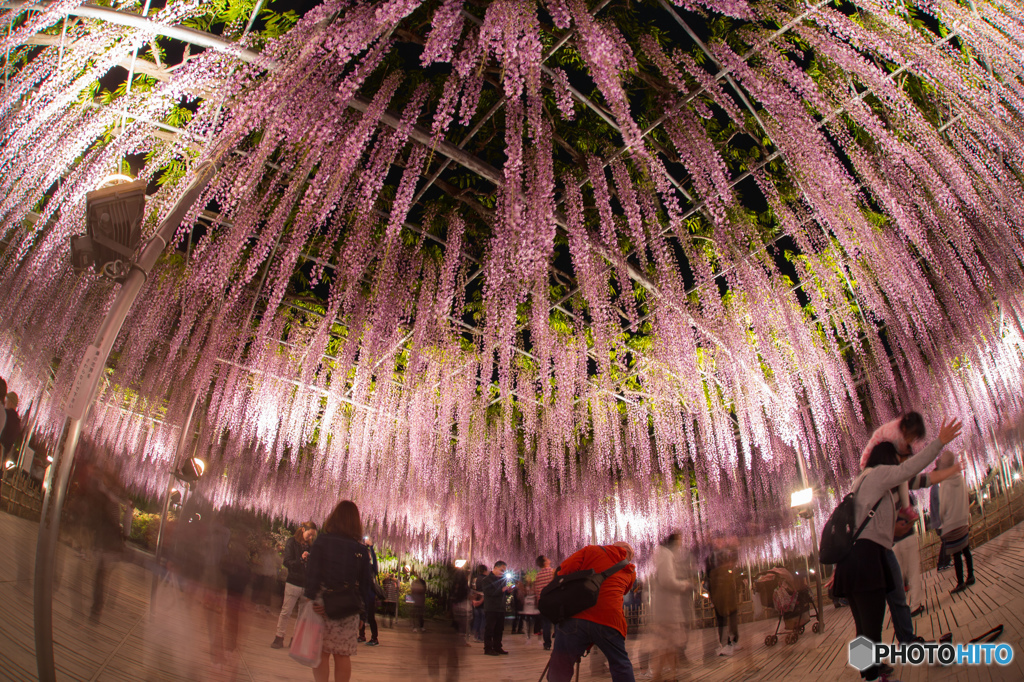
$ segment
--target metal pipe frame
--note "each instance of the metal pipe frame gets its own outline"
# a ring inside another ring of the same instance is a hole
[[[63,447],[56,450],[42,506],[37,541],[34,589],[34,628],[38,674],[40,682],[56,682],[54,659],[52,609],[54,566],[61,516],[69,480],[88,407],[94,402],[98,381],[114,343],[127,317],[144,286],[152,269],[192,207],[218,168],[213,162],[205,162],[196,169],[194,177],[177,203],[139,253],[95,337],[96,360],[101,368],[94,372],[90,383],[79,388],[88,393],[88,400],[81,414],[69,414],[66,424]],[[81,363],[79,373],[83,377],[91,353]]]

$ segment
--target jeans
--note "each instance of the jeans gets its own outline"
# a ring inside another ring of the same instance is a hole
[[[968,579],[973,579],[973,558],[968,545],[962,551],[958,552],[953,555],[954,566],[957,578],[957,585],[964,585],[964,580],[963,567],[961,557],[966,560],[967,568],[967,575]]]
[[[482,607],[474,607],[473,612],[472,633],[476,639],[483,640],[485,632],[485,613]]]
[[[886,560],[894,583],[893,589],[884,596],[889,607],[897,640],[902,643],[911,643],[915,638],[911,612],[906,600],[906,595],[899,563],[894,552],[890,549],[885,551]]]
[[[625,647],[625,638],[617,629],[608,626],[577,618],[571,618],[557,625],[556,636],[550,662],[548,682],[571,682],[575,663],[580,659],[589,645],[594,645],[604,654],[608,661],[612,682],[635,682],[633,668]]]
[[[378,638],[378,625],[376,619],[376,613],[375,598],[366,600],[366,613],[361,621],[359,629],[359,636],[365,638],[365,625],[368,623],[371,629],[371,640],[375,642]]]

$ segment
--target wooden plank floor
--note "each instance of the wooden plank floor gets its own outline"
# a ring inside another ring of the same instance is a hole
[[[59,589],[55,590],[54,639],[59,680],[253,682],[312,679],[310,670],[291,661],[286,650],[270,649],[276,618],[248,608],[242,613],[238,653],[216,660],[210,655],[213,612],[173,589],[159,589],[155,610],[150,610],[151,577],[140,565],[117,563],[108,580],[108,602],[98,625],[88,620],[92,583],[92,566],[62,544],[58,561]],[[1008,667],[903,667],[896,674],[903,681],[1024,680],[1024,657],[1019,657],[1024,636],[1024,523],[999,536],[974,552],[978,584],[965,594],[950,596],[954,571],[925,573],[927,612],[915,621],[918,634],[930,639],[951,631],[955,641],[965,641],[1002,622],[1006,629],[1001,641],[1011,644],[1018,656]],[[716,657],[715,631],[691,631],[687,651],[690,663],[678,671],[677,680],[859,680],[859,676],[847,664],[846,646],[855,633],[849,609],[827,607],[825,615],[827,626],[823,634],[811,634],[810,626],[795,645],[764,646],[764,636],[775,629],[774,622],[762,621],[740,626],[741,647],[733,658]],[[0,680],[32,680],[36,678],[32,616],[32,579],[36,524],[0,512],[0,620]],[[432,623],[427,636],[412,633],[407,620],[392,629],[382,627],[380,648],[361,647],[353,660],[353,680],[406,680],[430,677],[426,661],[445,643],[444,627]],[[537,680],[547,658],[537,639],[505,633],[504,641],[509,657],[485,657],[479,644],[460,648],[460,679],[494,682]],[[599,656],[583,660],[581,680],[608,679]],[[650,643],[644,634],[628,643],[635,667]]]

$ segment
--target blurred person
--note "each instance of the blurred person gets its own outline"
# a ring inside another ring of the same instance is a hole
[[[505,655],[509,653],[502,648],[502,639],[503,629],[506,612],[506,596],[515,589],[506,582],[505,575],[507,564],[503,561],[499,561],[494,564],[492,572],[479,581],[484,597],[484,609],[486,621],[485,625],[484,650],[485,655]]]
[[[400,584],[397,578],[392,574],[388,574],[385,578],[382,585],[384,593],[384,613],[389,619],[389,627],[393,628],[398,615],[398,603],[400,596]]]
[[[360,624],[358,642],[366,642],[365,633],[365,627],[368,622],[371,629],[371,637],[367,644],[369,646],[379,646],[378,633],[378,626],[376,618],[376,612],[377,590],[380,589],[377,583],[377,579],[379,572],[378,560],[374,548],[374,544],[370,536],[364,536],[363,541],[369,554],[373,583],[366,588],[366,614]]]
[[[966,484],[962,473],[958,471],[955,475],[948,477],[939,484],[942,546],[946,553],[953,560],[957,581],[956,586],[951,590],[952,594],[960,593],[975,584],[973,561],[969,545],[970,535],[970,520],[969,497]],[[954,467],[955,458],[952,452],[944,452],[939,459],[939,468]],[[967,564],[967,576],[965,581],[963,562]]]
[[[313,610],[323,616],[325,625],[321,664],[313,670],[314,681],[327,682],[329,678],[330,660],[333,656],[335,668],[335,682],[347,682],[351,677],[351,657],[357,650],[358,626],[365,604],[365,586],[372,580],[369,553],[361,541],[363,533],[358,507],[347,499],[338,504],[324,523],[323,532],[318,535],[310,551],[304,593],[307,598],[314,600]],[[335,617],[324,607],[325,591],[335,592],[339,597],[349,596],[358,603],[356,612]]]
[[[738,595],[737,575],[734,571],[737,564],[738,553],[733,540],[720,536],[714,542],[714,550],[707,560],[706,569],[709,596],[715,611],[720,647],[717,653],[721,656],[732,656],[738,644]]]
[[[657,639],[656,652],[651,668],[654,680],[661,680],[663,672],[675,670],[680,663],[678,655],[679,648],[685,651],[688,619],[684,613],[692,604],[692,584],[687,578],[682,555],[683,548],[681,535],[677,532],[671,534],[660,543],[655,551],[655,573],[652,583],[652,622]]]
[[[123,514],[121,523],[122,533],[122,537],[126,543],[130,539],[134,517],[135,505],[133,500],[128,499],[125,505],[125,510]]]
[[[457,682],[459,678],[460,651],[468,645],[465,640],[470,614],[469,587],[466,573],[459,569],[452,569],[449,583],[450,587],[447,595],[441,595],[443,602],[450,605],[451,627],[432,633],[420,639],[421,655],[426,665],[428,676],[432,679],[440,676],[442,661],[445,666],[445,678],[447,682]]]
[[[525,625],[525,629],[527,641],[531,641],[532,637],[535,633],[534,624],[540,613],[537,605],[539,596],[536,590],[535,580],[531,578],[526,578],[522,581],[523,589],[523,604],[519,614]]]
[[[474,609],[472,628],[475,641],[480,642],[484,641],[486,617],[484,607],[484,596],[482,588],[482,581],[488,574],[488,570],[485,564],[480,564],[477,568],[475,576],[473,580],[471,598]]]
[[[278,619],[276,635],[270,647],[279,649],[284,647],[284,638],[291,613],[300,602],[306,582],[306,568],[310,549],[317,535],[316,526],[310,520],[299,525],[290,539],[286,542],[283,563],[288,572],[285,588],[282,607]]]
[[[18,394],[12,392],[6,393],[5,404],[5,419],[3,427],[0,430],[0,446],[2,446],[4,455],[10,455],[17,441],[21,435],[21,421],[17,410],[19,402]]]
[[[237,651],[239,638],[240,616],[243,606],[245,593],[252,577],[252,569],[249,561],[248,538],[248,530],[235,523],[229,530],[230,534],[227,545],[221,559],[220,569],[224,577],[226,596],[223,637],[224,648],[229,652]]]
[[[555,572],[551,565],[551,561],[545,555],[541,555],[536,558],[537,572],[534,581],[534,586],[537,597],[538,603],[542,592],[554,578]],[[544,650],[550,650],[552,639],[552,623],[541,614],[537,616],[538,621],[537,623],[543,636],[543,642]]]
[[[636,568],[631,562],[607,578],[601,585],[597,604],[556,625],[554,643],[548,675],[549,682],[570,682],[575,664],[591,646],[595,646],[606,657],[613,682],[635,682],[634,672],[625,645],[627,626],[623,610],[624,595],[632,588],[636,578]],[[572,554],[559,565],[558,574],[565,575],[588,568],[600,573],[624,560],[632,562],[634,555],[632,548],[625,541],[605,546],[589,545]]]
[[[106,580],[113,561],[121,558],[124,548],[121,532],[119,497],[116,478],[110,470],[95,469],[92,475],[84,482],[86,487],[83,491],[84,522],[90,529],[92,558],[95,563],[95,570],[93,588],[93,600],[89,619],[95,624],[99,621],[106,599]]]
[[[253,575],[252,599],[258,610],[270,615],[274,591],[277,584],[277,577],[282,564],[282,560],[275,546],[273,538],[265,532],[260,538],[255,556]]]
[[[412,599],[412,610],[413,632],[424,632],[424,623],[426,592],[426,583],[419,575],[413,575],[410,588],[410,595]]]
[[[4,396],[5,402],[5,409],[6,407],[6,397],[8,393],[8,386],[6,380],[0,377],[0,396]],[[6,409],[0,412],[0,433],[2,433],[6,427],[7,414]]]
[[[887,441],[879,443],[871,452],[865,468],[854,481],[853,490],[855,497],[855,525],[867,522],[847,558],[836,566],[833,590],[836,596],[849,599],[857,634],[877,643],[881,642],[887,592],[893,589],[895,582],[886,553],[893,545],[898,499],[893,489],[908,481],[938,457],[944,446],[960,435],[960,421],[943,422],[937,439],[902,463],[895,445]],[[871,666],[860,673],[865,680],[887,679],[892,670],[890,666]]]
[[[525,576],[521,576],[519,580],[515,582],[515,586],[512,592],[512,608],[514,613],[512,626],[510,634],[523,634],[523,628],[525,620],[522,613],[525,603],[526,589]]]

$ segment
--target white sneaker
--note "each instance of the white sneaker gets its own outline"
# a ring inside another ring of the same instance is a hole
[[[733,655],[734,651],[734,647],[731,645],[723,645],[718,651],[718,655],[728,657]]]

